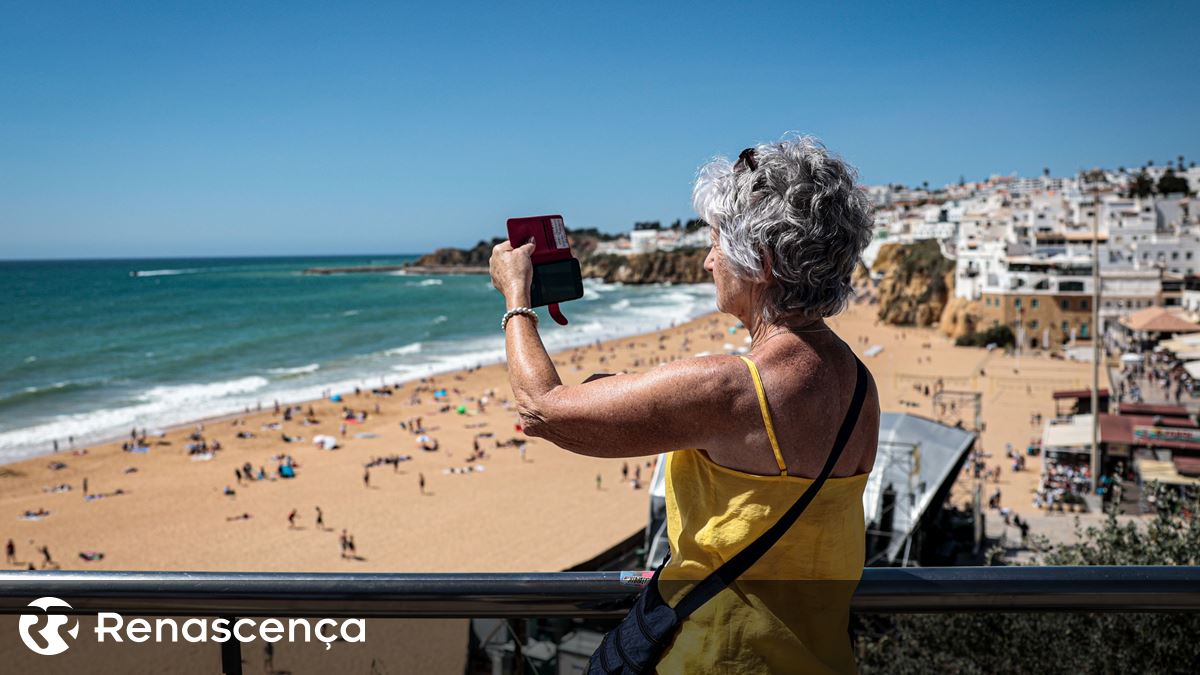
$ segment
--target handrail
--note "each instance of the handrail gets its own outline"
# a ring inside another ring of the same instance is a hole
[[[640,588],[641,573],[612,572],[416,574],[145,572],[27,572],[0,572],[0,614],[20,614],[35,597],[52,596],[69,602],[77,614],[105,611],[136,615],[402,618],[495,617],[563,617],[618,618],[625,613]],[[1184,612],[1200,611],[1200,567],[1137,566],[1015,567],[867,568],[850,604],[853,612],[878,613],[1007,611]],[[847,582],[765,581],[748,583],[774,584]]]

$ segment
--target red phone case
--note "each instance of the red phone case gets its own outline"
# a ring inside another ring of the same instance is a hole
[[[544,216],[508,219],[507,224],[510,243],[515,247],[523,244],[532,237],[536,243],[532,256],[533,264],[541,264],[572,258],[562,215],[549,215]]]
[[[510,244],[514,247],[519,247],[532,238],[535,244],[531,259],[534,265],[538,265],[572,258],[563,218],[558,214],[542,216],[508,219],[507,224]],[[561,312],[557,303],[548,305],[548,310],[554,320],[561,325],[567,325],[567,319]]]

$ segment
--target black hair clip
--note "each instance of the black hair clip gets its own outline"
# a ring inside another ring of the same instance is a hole
[[[751,147],[743,150],[739,155],[738,161],[734,164],[734,171],[739,172],[748,169],[754,172],[758,167],[758,163],[755,154],[755,149]]]

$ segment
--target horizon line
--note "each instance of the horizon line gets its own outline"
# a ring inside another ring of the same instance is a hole
[[[49,257],[41,258],[37,257],[21,258],[0,258],[0,264],[6,263],[29,262],[110,262],[164,260],[235,260],[258,259],[315,258],[344,258],[421,256],[426,253],[363,253],[311,254],[269,255],[238,255],[168,256],[140,256],[128,257],[124,256],[104,257],[71,257],[57,258]]]

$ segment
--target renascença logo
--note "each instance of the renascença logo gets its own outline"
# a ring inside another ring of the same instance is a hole
[[[363,619],[345,619],[340,621],[326,618],[311,623],[308,619],[294,618],[284,621],[269,618],[264,620],[219,618],[212,620],[193,618],[180,623],[170,618],[147,619],[137,618],[128,621],[118,612],[98,612],[94,630],[97,642],[102,643],[109,639],[115,642],[180,642],[226,642],[231,640],[246,643],[260,639],[271,644],[285,639],[289,642],[310,642],[314,639],[325,644],[327,651],[336,640],[349,643],[366,641],[366,625]],[[63,637],[60,629],[68,624],[68,617],[60,613],[50,613],[50,608],[60,607],[73,610],[69,604],[57,598],[43,597],[28,604],[42,611],[38,614],[22,614],[18,622],[21,639],[29,649],[38,654],[51,656],[65,652],[70,646]],[[66,632],[73,640],[78,637],[79,625],[76,620]],[[47,626],[34,631],[44,616]]]
[[[22,614],[19,619],[19,630],[21,639],[29,649],[40,655],[55,655],[65,652],[70,646],[62,636],[60,629],[69,623],[68,617],[60,613],[49,613],[50,608],[57,607],[73,609],[68,603],[53,597],[43,597],[30,602],[28,606],[41,610],[40,614]],[[66,632],[73,639],[78,638],[79,626],[76,620]],[[42,621],[44,616],[47,625],[31,634],[32,629]],[[32,636],[36,634],[41,637],[44,647]]]

